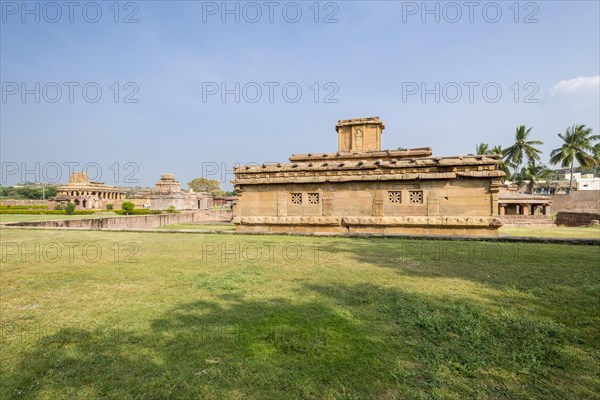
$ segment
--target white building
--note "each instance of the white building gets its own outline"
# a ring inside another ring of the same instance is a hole
[[[600,190],[600,177],[596,177],[592,174],[573,173],[573,188],[577,190]],[[559,175],[559,179],[562,180],[569,181],[571,176],[570,172],[563,175]]]

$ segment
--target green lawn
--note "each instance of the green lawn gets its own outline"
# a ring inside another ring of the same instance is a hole
[[[565,238],[585,238],[600,239],[600,226],[580,227],[551,226],[549,227],[521,226],[507,226],[499,228],[499,235],[512,236],[550,237]]]
[[[214,224],[207,223],[209,224],[189,223],[177,223],[179,224],[174,224],[162,226],[160,229],[177,230],[207,230],[216,231],[214,230],[223,231],[235,231],[236,227],[232,224]]]
[[[1,399],[272,399],[295,398],[324,399],[501,399],[598,399],[600,391],[600,247],[550,244],[429,241],[377,239],[107,232],[97,231],[38,231],[12,229],[2,231],[1,294],[2,329],[0,391]]]
[[[99,213],[84,215],[56,215],[30,214],[0,214],[0,223],[19,222],[28,222],[39,221],[56,220],[79,219],[99,218],[114,217],[118,217],[122,216],[117,214],[106,212],[107,213]]]

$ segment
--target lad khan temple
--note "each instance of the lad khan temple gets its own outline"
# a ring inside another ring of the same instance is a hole
[[[341,234],[346,233],[389,234],[431,234],[496,235],[502,223],[498,216],[498,198],[504,172],[498,170],[499,155],[476,155],[449,157],[432,157],[431,148],[419,148],[404,150],[381,150],[381,136],[385,127],[379,117],[339,120],[336,126],[338,140],[338,151],[334,153],[296,154],[289,158],[290,162],[257,166],[243,166],[236,168],[234,184],[238,194],[234,220],[238,232],[299,233]],[[548,211],[541,208],[536,211],[544,214]]]

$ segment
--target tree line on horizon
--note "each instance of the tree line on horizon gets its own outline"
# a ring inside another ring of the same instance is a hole
[[[499,145],[491,147],[485,143],[478,143],[475,149],[477,155],[496,154],[500,155],[499,169],[505,172],[507,179],[511,180],[520,185],[527,182],[528,192],[532,194],[536,182],[549,179],[555,175],[555,171],[549,168],[540,161],[540,154],[543,152],[536,147],[542,145],[542,141],[533,139],[531,135],[532,127],[528,128],[524,125],[520,125],[516,129],[515,137],[512,145],[506,148]],[[600,163],[600,135],[592,135],[592,129],[582,125],[574,125],[567,128],[565,132],[556,134],[564,142],[560,147],[551,151],[549,161],[551,165],[559,164],[564,168],[570,168],[569,194],[572,189],[574,166],[576,160],[582,169],[590,169],[595,168],[597,174]]]

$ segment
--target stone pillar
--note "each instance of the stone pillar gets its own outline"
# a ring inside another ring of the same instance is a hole
[[[322,192],[322,200],[323,208],[322,206],[323,216],[332,216],[333,214],[333,194],[330,190],[326,190]]]
[[[500,205],[499,208],[499,215],[505,215],[506,213],[506,206],[504,205]]]
[[[284,217],[288,215],[287,212],[288,197],[289,195],[287,191],[283,190],[277,192],[277,216]]]
[[[522,215],[529,215],[530,213],[530,206],[525,204],[520,206],[522,207]]]
[[[384,201],[382,191],[378,190],[376,190],[371,192],[372,198],[372,215],[378,217],[383,217],[384,215]]]
[[[429,197],[427,199],[427,215],[430,216],[439,216],[439,198]]]

